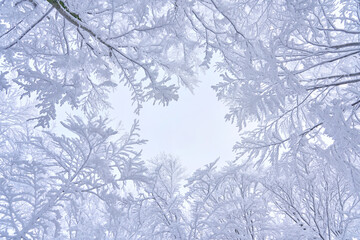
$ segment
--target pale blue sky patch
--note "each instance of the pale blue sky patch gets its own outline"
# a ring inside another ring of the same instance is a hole
[[[179,93],[179,101],[170,103],[166,108],[161,105],[154,105],[150,102],[145,104],[139,115],[133,114],[133,108],[131,104],[129,91],[123,90],[117,91],[109,98],[114,107],[111,113],[111,117],[114,122],[122,121],[122,127],[126,130],[130,128],[134,118],[140,119],[141,137],[149,140],[147,144],[143,146],[143,159],[146,160],[153,158],[160,153],[164,152],[178,157],[180,161],[189,173],[206,164],[211,162],[220,156],[221,162],[231,161],[235,159],[235,155],[232,151],[232,147],[237,140],[237,128],[229,122],[225,122],[224,116],[227,110],[223,104],[217,100],[216,95],[211,86],[215,84],[220,80],[218,75],[211,72],[199,76],[201,82],[192,95],[189,90],[181,89]]]

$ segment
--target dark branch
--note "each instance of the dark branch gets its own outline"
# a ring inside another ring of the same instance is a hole
[[[306,89],[307,90],[309,91],[314,90],[325,88],[338,86],[342,85],[355,83],[360,82],[360,79],[354,79],[352,80],[351,80],[340,82],[327,84],[311,86]]]

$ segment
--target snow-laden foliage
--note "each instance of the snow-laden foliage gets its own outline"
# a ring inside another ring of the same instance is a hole
[[[148,175],[150,179],[143,191],[141,198],[138,198],[138,203],[136,206],[136,210],[131,214],[133,215],[131,225],[136,226],[129,235],[129,239],[157,240],[168,239],[186,239],[187,231],[186,215],[184,205],[184,197],[181,193],[181,183],[183,180],[183,170],[178,160],[170,155],[162,154],[158,156],[150,163]]]
[[[189,235],[190,239],[262,239],[273,236],[270,229],[270,202],[266,201],[265,192],[259,181],[249,174],[243,173],[241,167],[233,164],[230,164],[220,171],[216,170],[216,162],[214,162],[203,169],[196,171],[190,179],[188,184],[189,190],[187,194],[188,201],[191,203],[191,214],[190,231]]]
[[[252,239],[319,239],[326,240],[359,238],[360,214],[360,133],[358,112],[360,105],[359,88],[359,36],[360,30],[359,1],[319,0],[143,0],[136,1],[114,0],[85,1],[52,0],[0,0],[0,239]],[[213,61],[222,78],[214,87],[219,99],[230,107],[226,118],[239,127],[240,139],[234,147],[238,154],[238,159],[218,170],[216,161],[194,172],[185,185],[182,167],[178,160],[170,155],[161,155],[146,165],[142,160],[140,146],[146,142],[140,138],[138,120],[134,123],[128,134],[121,135],[110,127],[103,111],[112,104],[107,101],[108,93],[121,84],[128,86],[137,114],[146,100],[165,105],[178,98],[177,91],[181,85],[192,90],[196,83],[196,73],[201,68],[210,68]],[[80,110],[78,116],[71,114],[56,130],[49,128],[61,104]]]
[[[198,1],[192,8],[193,28],[204,37],[207,55],[218,51],[222,57],[217,64],[218,70],[222,72],[223,81],[214,86],[219,98],[227,104],[230,110],[227,119],[236,122],[241,132],[241,139],[235,147],[240,159],[246,158],[251,162],[280,165],[296,161],[299,154],[295,149],[301,146],[306,152],[313,148],[313,153],[322,158],[327,158],[330,164],[340,169],[353,180],[354,189],[360,190],[359,153],[360,139],[358,111],[359,107],[359,46],[358,35],[360,31],[359,1],[304,1],[300,0],[284,1],[239,1],[211,0],[209,1]],[[259,127],[250,130],[245,126],[256,121]]]
[[[138,139],[138,125],[136,121],[129,133],[119,137],[117,132],[109,128],[105,127],[107,120],[100,117],[87,116],[86,122],[78,117],[70,118],[63,124],[64,128],[73,133],[72,137],[60,136],[48,132],[42,133],[36,131],[23,120],[27,119],[16,113],[17,124],[11,123],[12,112],[7,109],[8,105],[0,105],[1,110],[6,109],[9,118],[1,119],[0,126],[7,126],[2,129],[0,159],[1,164],[0,175],[0,237],[8,239],[26,239],[55,238],[64,239],[65,236],[81,234],[85,229],[80,228],[78,233],[76,221],[79,221],[90,229],[86,222],[97,223],[104,237],[101,226],[107,223],[103,219],[108,216],[99,210],[107,208],[105,203],[111,199],[107,195],[113,195],[118,202],[127,195],[121,196],[121,190],[126,183],[132,183],[134,187],[139,186],[147,181],[144,164],[140,159],[140,152],[135,149],[146,141]],[[98,213],[96,220],[86,215],[89,208],[95,208],[98,204]],[[82,239],[88,239],[90,232],[86,232],[87,236]]]
[[[40,115],[36,117],[39,126],[49,126],[49,121],[56,118],[56,105],[67,103],[73,108],[86,109],[107,106],[107,92],[114,88],[121,82],[131,90],[133,102],[136,106],[136,113],[140,110],[142,103],[149,100],[166,105],[173,100],[178,100],[177,91],[180,84],[192,89],[196,82],[194,70],[196,69],[196,34],[184,26],[181,12],[175,2],[146,0],[136,1],[113,1],[109,0],[93,1],[70,1],[52,0],[44,1],[22,0],[0,1],[0,54],[1,58],[0,89],[6,89],[11,82],[17,83],[24,91],[23,95],[35,95],[39,102],[37,106],[40,110]]]

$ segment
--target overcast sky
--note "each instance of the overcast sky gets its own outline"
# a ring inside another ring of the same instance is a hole
[[[225,122],[224,117],[227,111],[225,106],[217,100],[215,92],[210,87],[220,80],[216,74],[210,72],[205,75],[200,76],[201,83],[195,90],[193,95],[190,91],[183,89],[180,92],[180,96],[178,102],[172,102],[166,107],[155,105],[149,103],[145,104],[139,116],[133,114],[133,107],[131,106],[130,93],[126,90],[114,93],[111,99],[114,108],[111,115],[113,120],[117,121],[121,120],[123,129],[127,131],[130,128],[134,118],[140,119],[141,137],[150,141],[143,148],[143,159],[145,160],[153,158],[158,154],[162,152],[176,156],[187,170],[190,173],[200,167],[220,157],[221,162],[230,161],[234,159],[234,154],[231,149],[237,139],[237,129],[229,122]]]

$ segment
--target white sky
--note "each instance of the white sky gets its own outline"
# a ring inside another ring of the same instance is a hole
[[[141,111],[139,116],[133,113],[134,108],[131,106],[130,93],[125,89],[112,95],[110,100],[114,108],[111,114],[111,118],[117,122],[121,120],[123,130],[129,131],[134,118],[140,119],[141,137],[148,140],[147,144],[143,146],[143,160],[150,159],[163,152],[178,157],[181,162],[188,173],[193,171],[204,165],[213,161],[220,156],[221,162],[234,160],[235,155],[232,151],[232,147],[235,143],[238,135],[236,127],[229,122],[225,122],[224,117],[227,111],[226,107],[222,103],[217,100],[215,91],[210,88],[219,81],[219,76],[209,71],[206,75],[200,76],[201,84],[195,89],[194,94],[183,88],[180,92],[179,100],[176,102],[172,102],[166,107],[150,103],[146,103]]]

